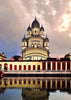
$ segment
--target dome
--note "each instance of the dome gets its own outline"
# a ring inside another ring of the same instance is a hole
[[[66,54],[64,58],[71,58],[71,53],[67,53],[69,54]]]
[[[16,60],[14,61],[22,60],[22,57],[17,55],[15,56],[14,56],[9,60]]]
[[[34,27],[40,28],[40,25],[36,18],[35,19],[32,23],[32,28],[36,28]]]
[[[41,25],[40,31],[44,31],[43,25],[42,27]]]
[[[29,28],[28,26],[27,31],[31,31],[31,28],[29,24]]]

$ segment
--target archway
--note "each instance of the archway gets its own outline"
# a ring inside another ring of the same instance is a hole
[[[8,67],[7,63],[5,63],[4,66],[4,71],[7,71],[8,70],[7,66]]]

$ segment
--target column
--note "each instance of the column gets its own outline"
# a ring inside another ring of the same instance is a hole
[[[8,71],[10,71],[10,64],[6,63],[8,64],[7,68],[8,66]]]
[[[28,71],[28,65],[26,63],[26,71]]]
[[[37,65],[35,65],[36,67],[36,72],[37,70]]]
[[[50,87],[52,90],[52,79],[50,82]]]
[[[56,63],[56,71],[57,69],[57,61]]]
[[[65,88],[67,88],[67,80],[65,80]]]
[[[33,65],[29,65],[31,66],[31,72],[33,69]]]
[[[55,82],[55,88],[57,88],[57,79]]]
[[[46,81],[46,89],[47,87],[47,79]]]
[[[62,62],[60,62],[60,68],[62,72]]]
[[[65,62],[65,71],[67,71],[67,62]]]
[[[19,71],[19,64],[17,64],[17,71]]]
[[[22,66],[21,70],[23,71],[24,69],[24,65],[22,63],[21,68]]]
[[[40,71],[42,71],[42,63],[41,61],[40,67]]]
[[[60,88],[62,88],[62,80],[60,80]]]
[[[12,64],[12,69],[14,72],[14,64]]]
[[[51,71],[52,71],[52,61],[50,65],[51,65],[50,68],[51,66]]]
[[[46,63],[46,72],[47,70],[47,61]]]
[[[42,80],[40,80],[40,86],[42,89]]]

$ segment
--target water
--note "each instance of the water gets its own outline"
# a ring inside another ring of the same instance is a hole
[[[71,100],[71,78],[66,77],[62,78],[57,78],[45,77],[47,78],[43,77],[7,77],[5,78],[4,76],[4,78],[0,80],[0,100],[61,100],[59,99],[63,100],[61,99],[66,100]]]

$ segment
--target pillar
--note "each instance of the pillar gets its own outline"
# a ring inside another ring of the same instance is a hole
[[[60,88],[62,88],[62,80],[60,80]]]
[[[50,87],[52,90],[52,79],[50,82]]]
[[[34,66],[36,66],[35,70],[36,69],[37,72],[37,65]]]
[[[40,67],[40,71],[42,71],[42,63],[41,61]]]
[[[52,70],[52,61],[50,65],[51,65],[51,72]]]
[[[23,63],[21,66],[22,66],[21,70],[23,71],[24,69],[23,65],[24,67]]]
[[[65,62],[65,71],[67,71],[67,62]]]
[[[31,65],[31,72],[33,69],[33,65]]]
[[[65,88],[67,88],[67,80],[65,80]]]
[[[57,88],[57,79],[55,82],[55,88]]]
[[[26,63],[26,71],[28,71],[28,65]]]
[[[14,72],[14,64],[12,64],[12,69]]]
[[[47,70],[47,61],[46,63],[46,72]]]
[[[62,72],[62,62],[60,62],[60,69]]]
[[[42,89],[42,80],[40,80],[40,85]]]
[[[46,81],[46,89],[47,87],[47,79]]]
[[[56,71],[57,69],[57,61],[56,63]]]

